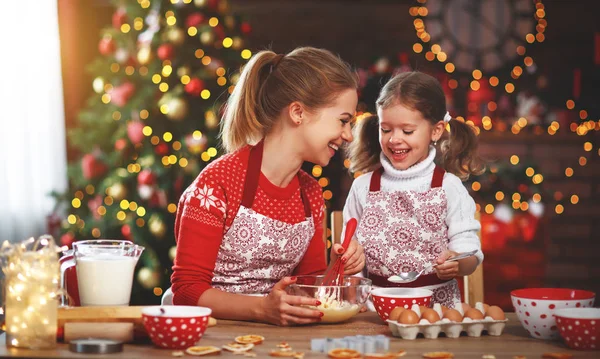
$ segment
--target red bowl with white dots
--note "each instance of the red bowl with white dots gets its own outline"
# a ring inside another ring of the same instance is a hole
[[[144,326],[148,334],[155,345],[162,348],[175,349],[183,349],[195,345],[200,339],[206,330],[211,312],[210,308],[191,306],[151,306],[142,309],[142,317]]]
[[[560,309],[555,311],[556,324],[559,330],[561,336],[570,348],[580,350],[600,350],[600,308],[571,308],[567,309]]]
[[[569,308],[592,307],[595,299],[595,293],[584,290],[561,288],[527,288],[511,291],[511,297],[512,303],[518,318],[523,326],[533,338],[549,340],[556,340],[560,338],[559,331],[554,316],[556,310],[561,309]]]
[[[394,308],[401,306],[407,309],[411,307],[414,304],[421,306],[431,307],[432,303],[431,302],[433,292],[430,290],[418,288],[376,288],[371,291],[371,296],[376,312],[383,321],[388,321],[390,313]]]

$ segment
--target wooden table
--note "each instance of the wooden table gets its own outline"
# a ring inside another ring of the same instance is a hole
[[[544,341],[531,338],[521,326],[514,313],[507,313],[509,321],[502,335],[497,337],[483,335],[478,338],[463,336],[455,339],[444,337],[436,339],[427,339],[420,337],[415,340],[403,340],[392,336],[389,328],[380,320],[376,314],[371,312],[359,314],[350,321],[342,324],[295,327],[279,327],[263,324],[220,320],[217,326],[208,329],[199,344],[220,346],[232,342],[237,335],[256,334],[263,335],[266,339],[264,343],[253,348],[258,358],[272,358],[267,354],[283,341],[289,343],[295,351],[305,352],[305,358],[326,358],[327,354],[310,352],[310,339],[326,337],[333,338],[356,335],[372,335],[383,334],[391,337],[390,345],[392,350],[404,349],[408,352],[403,358],[421,358],[422,353],[432,351],[449,351],[454,353],[456,359],[466,358],[481,359],[483,354],[494,354],[497,359],[505,358],[510,359],[517,355],[525,355],[527,359],[540,358],[545,352],[563,352],[573,354],[573,358],[600,358],[600,351],[571,351],[560,341]],[[66,344],[58,344],[57,348],[49,350],[33,350],[6,348],[4,333],[0,337],[0,358],[15,357],[44,358],[81,358],[85,357],[102,358],[173,358],[171,350],[154,348],[151,343],[128,344],[122,353],[100,355],[94,354],[83,355],[70,352]],[[247,357],[223,351],[219,357],[243,359]],[[187,354],[184,358],[194,358]]]

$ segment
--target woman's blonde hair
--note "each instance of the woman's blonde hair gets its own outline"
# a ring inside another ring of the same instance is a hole
[[[384,85],[376,102],[377,109],[384,109],[399,104],[420,112],[424,118],[434,125],[443,120],[446,113],[446,104],[445,95],[439,82],[432,76],[419,72],[404,72],[393,77]],[[454,174],[465,180],[471,174],[481,174],[485,168],[484,163],[478,155],[478,144],[477,137],[472,127],[459,120],[453,119],[448,122],[450,131],[444,134],[439,144],[439,163],[446,171]],[[355,172],[371,171],[379,167],[381,148],[379,142],[379,125],[377,116],[371,116],[360,121],[355,128],[354,140],[348,147],[348,156],[351,162],[350,171]]]
[[[358,88],[357,76],[344,61],[329,51],[310,47],[301,47],[285,55],[279,55],[271,51],[259,51],[244,67],[239,80],[227,102],[221,123],[221,138],[224,150],[232,152],[248,144],[255,144],[269,132],[285,107],[295,101],[299,101],[309,110],[316,110],[332,102],[343,90]]]

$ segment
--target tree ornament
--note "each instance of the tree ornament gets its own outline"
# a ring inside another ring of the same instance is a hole
[[[142,199],[147,201],[148,200],[153,196],[155,190],[153,186],[149,185],[147,185],[141,184],[143,185],[138,185],[137,190],[138,188],[138,194]]]
[[[202,8],[206,6],[207,4],[207,0],[194,0],[194,5],[199,8]]]
[[[236,50],[240,50],[243,46],[243,41],[239,36],[238,38],[237,36],[233,38],[233,41],[232,48]]]
[[[82,157],[81,164],[82,172],[84,179],[90,180],[94,179],[103,175],[107,172],[108,168],[105,164],[94,155],[92,154],[87,154]]]
[[[207,111],[205,114],[205,123],[206,127],[210,129],[214,129],[218,127],[219,125],[219,120],[213,111]]]
[[[141,185],[152,185],[156,184],[156,176],[148,167],[140,172],[139,173],[137,179],[138,184]]]
[[[167,117],[172,120],[177,121],[183,120],[187,116],[188,112],[188,105],[185,100],[181,98],[176,97],[171,99],[166,103],[168,111],[166,114]]]
[[[245,34],[249,34],[252,30],[252,28],[250,24],[246,22],[243,22],[240,27],[240,30]]]
[[[229,15],[230,16],[226,16],[224,19],[225,26],[230,30],[234,28],[236,24],[235,18],[233,16]]]
[[[149,231],[155,236],[159,238],[161,238],[165,235],[167,228],[164,222],[160,217],[159,215],[155,214],[153,214],[150,218],[148,222]]]
[[[118,86],[112,88],[108,93],[110,94],[111,102],[117,106],[122,107],[126,105],[130,98],[134,95],[135,91],[135,86],[130,82],[126,82]]]
[[[194,27],[200,25],[204,20],[204,16],[202,13],[198,12],[194,12],[187,17],[185,23],[186,27]]]
[[[72,232],[67,232],[60,237],[60,242],[62,246],[66,246],[70,249],[72,248],[72,244],[75,240],[75,237]]]
[[[124,138],[120,138],[115,141],[115,147],[114,145],[115,150],[120,151],[124,150],[127,146],[127,142]]]
[[[137,56],[138,63],[141,65],[145,65],[149,64],[152,58],[152,54],[151,47],[148,45],[142,45],[138,51]]]
[[[188,150],[191,154],[198,155],[204,151],[206,149],[207,145],[207,140],[205,135],[200,136],[202,137],[197,138],[190,134],[185,137],[185,143]]]
[[[103,93],[104,91],[105,82],[103,77],[96,77],[93,81],[93,88],[96,93]]]
[[[155,153],[160,156],[164,156],[168,154],[169,152],[169,146],[165,143],[164,142],[160,142],[159,144],[155,146]]]
[[[126,49],[120,48],[119,48],[115,51],[115,55],[114,56],[116,61],[120,64],[124,64],[128,62],[130,58],[130,54],[129,53]]]
[[[172,261],[174,260],[176,256],[177,248],[178,247],[174,246],[170,248],[169,253],[169,257]]]
[[[123,236],[123,238],[127,240],[131,240],[131,228],[129,224],[126,224],[121,227],[121,232]]]
[[[101,54],[105,56],[112,54],[116,49],[116,47],[115,42],[113,38],[109,36],[104,36],[100,41],[98,47],[100,54]]]
[[[227,0],[214,0],[218,2],[218,12],[222,14],[224,13],[228,13],[229,11],[229,4]]]
[[[185,91],[189,94],[195,96],[199,96],[202,90],[205,88],[204,83],[201,79],[195,77],[190,80],[188,84],[185,85]]]
[[[154,271],[147,267],[142,267],[138,272],[137,277],[138,281],[144,288],[148,289],[152,289],[160,284],[160,276],[158,272]]]
[[[172,43],[176,45],[181,45],[185,40],[185,34],[183,30],[181,28],[177,27],[172,27],[167,33],[167,39]]]
[[[127,135],[132,144],[136,145],[142,142],[144,138],[145,137],[143,133],[144,123],[140,121],[130,121],[127,125]]]
[[[119,30],[123,24],[127,23],[128,18],[127,15],[126,9],[121,7],[121,8],[116,9],[118,10],[113,14],[112,19],[112,24],[115,29]]]
[[[117,201],[124,199],[127,194],[127,189],[122,183],[118,182],[107,188],[107,194]]]
[[[182,66],[177,69],[177,75],[180,77],[184,77],[182,76],[188,75],[188,77],[191,72],[190,73],[190,68],[187,66]]]
[[[158,47],[157,52],[157,57],[162,60],[169,60],[173,58],[175,51],[174,52],[174,47],[170,44],[163,44]]]
[[[205,45],[211,45],[214,41],[214,37],[215,39],[214,33],[210,30],[208,30],[201,33],[200,38],[201,42]]]

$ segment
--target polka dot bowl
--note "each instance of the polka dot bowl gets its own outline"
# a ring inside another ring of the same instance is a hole
[[[377,288],[370,291],[375,309],[379,316],[384,322],[388,320],[391,311],[395,308],[399,306],[406,308],[411,308],[413,304],[431,307],[431,300],[433,292],[430,290],[418,288]]]
[[[560,309],[555,311],[556,324],[559,330],[561,336],[570,348],[580,350],[600,350],[600,308],[571,308],[567,309]]]
[[[555,310],[566,308],[572,308],[589,307],[593,306],[595,295],[593,292],[583,290],[560,288],[529,288],[511,291],[511,297],[512,303],[518,318],[522,325],[533,338],[549,340],[558,340],[560,337],[558,328],[554,316]]]
[[[191,306],[152,306],[142,309],[142,317],[144,326],[149,336],[155,345],[162,348],[175,349],[183,349],[192,346],[199,341],[206,329],[211,312],[210,308]]]

